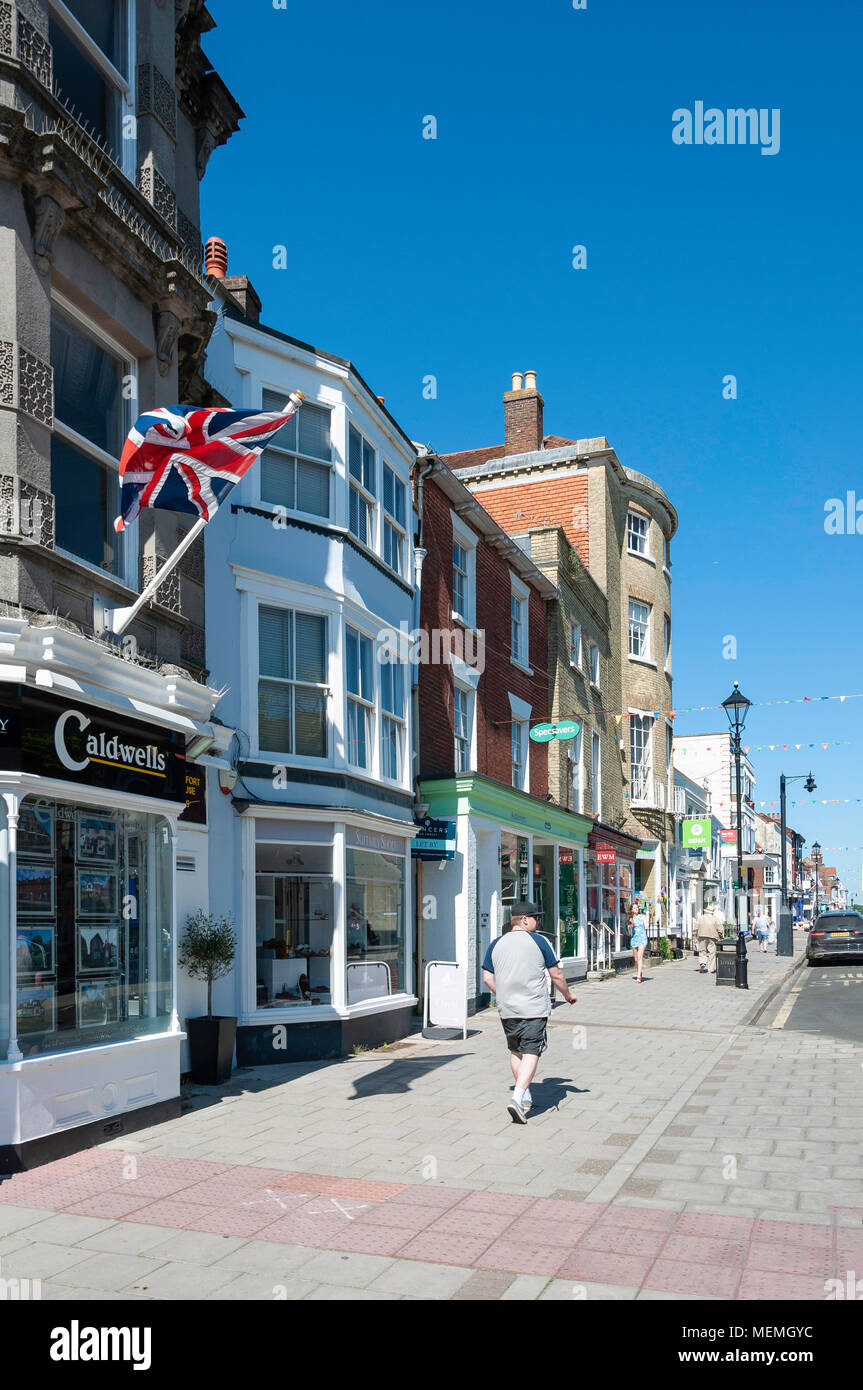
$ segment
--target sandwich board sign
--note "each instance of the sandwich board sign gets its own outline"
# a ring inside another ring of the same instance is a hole
[[[430,961],[426,964],[425,975],[423,1036],[442,1038],[467,1037],[467,972],[465,967],[455,962]]]

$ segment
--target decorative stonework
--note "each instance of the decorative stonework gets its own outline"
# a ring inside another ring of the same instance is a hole
[[[16,398],[15,365],[15,344],[9,341],[4,340],[0,342],[0,406],[15,408]]]
[[[59,203],[49,195],[45,194],[37,198],[35,206],[34,250],[37,266],[41,274],[47,275],[54,260],[54,247],[65,218],[65,212]]]
[[[0,346],[0,407],[19,410],[50,429],[53,425],[53,371],[50,365],[20,345],[9,341],[1,341]]]
[[[215,132],[208,125],[196,129],[196,168],[199,180],[204,177],[209,159],[219,142]]]
[[[53,427],[53,370],[51,365],[19,345],[19,362],[18,405],[20,410],[29,415],[38,422],[49,428]]]
[[[1,475],[0,480],[0,536],[33,541],[51,550],[54,546],[54,497],[28,481],[11,475]]]
[[[12,5],[5,0],[0,0],[0,54],[11,57],[13,53],[13,12]]]
[[[167,376],[173,364],[175,349],[181,326],[180,320],[171,310],[161,310],[156,313],[156,337],[158,366],[159,374],[163,377]]]
[[[178,208],[177,213],[177,231],[184,246],[189,254],[200,267],[203,260],[203,242],[197,224]]]
[[[19,10],[17,16],[17,57],[34,75],[43,86],[51,89],[53,78],[53,57],[51,44]]]
[[[181,634],[181,657],[183,661],[188,663],[199,670],[203,670],[205,666],[205,634],[204,629],[194,624],[190,624]]]
[[[157,589],[155,599],[160,605],[179,615],[181,614],[180,595],[180,576],[178,571],[175,567],[166,577],[164,581]],[[165,562],[166,557],[158,555],[146,554],[142,556],[142,588],[149,584],[158,570]]]
[[[149,159],[138,171],[138,186],[143,195],[173,228],[176,224],[177,213],[176,206],[176,197],[169,183]]]
[[[139,64],[137,73],[138,85],[138,115],[153,115],[160,123],[172,139],[176,140],[176,99],[173,86],[157,66],[150,63]]]

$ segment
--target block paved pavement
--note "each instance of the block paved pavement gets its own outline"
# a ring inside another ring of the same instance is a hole
[[[863,1189],[859,1161],[863,1111],[860,1083],[863,1046],[749,1022],[798,962],[794,962],[750,950],[750,990],[723,988],[698,973],[691,959],[653,968],[641,987],[630,977],[576,987],[578,1004],[554,1008],[528,1125],[514,1125],[505,1111],[511,1077],[495,1011],[471,1018],[469,1039],[441,1043],[420,1039],[331,1063],[292,1064],[240,1070],[226,1088],[189,1088],[181,1117],[0,1183],[0,1275],[41,1280],[43,1298],[186,1299],[824,1299],[829,1280],[863,1275]]]

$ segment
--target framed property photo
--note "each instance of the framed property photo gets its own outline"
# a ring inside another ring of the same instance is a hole
[[[19,861],[16,866],[16,890],[17,911],[20,916],[51,916],[54,911],[54,876],[53,867],[50,863],[34,864]]]
[[[106,971],[115,971],[120,967],[121,927],[115,924],[93,926],[78,926],[78,973],[90,973]]]
[[[117,916],[117,876],[114,872],[77,869],[77,914],[84,917],[101,916]]]
[[[55,1025],[56,997],[54,985],[26,985],[18,988],[16,1010],[17,1032],[19,1038],[32,1034],[54,1031]]]
[[[77,856],[80,861],[115,864],[117,859],[118,831],[117,821],[109,817],[103,817],[81,812],[78,821],[78,839]]]
[[[43,801],[24,801],[20,807],[17,837],[17,852],[22,855],[52,857],[54,852],[54,818],[51,806]]]
[[[55,968],[55,932],[54,923],[29,927],[18,927],[16,935],[16,968],[18,976],[42,973],[52,973]]]
[[[103,1026],[120,1021],[121,1015],[121,994],[122,986],[120,977],[116,975],[102,979],[78,980],[78,1026],[82,1028]]]

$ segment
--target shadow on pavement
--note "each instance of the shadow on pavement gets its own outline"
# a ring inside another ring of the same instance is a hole
[[[430,1058],[426,1060],[394,1060],[384,1066],[354,1078],[354,1094],[347,1099],[353,1100],[379,1094],[408,1093],[412,1083],[436,1069],[456,1060],[465,1055],[456,1053],[442,1057]]]
[[[562,1101],[570,1094],[583,1094],[589,1092],[589,1088],[580,1088],[574,1085],[569,1079],[558,1077],[546,1077],[538,1081],[531,1082],[531,1094],[533,1098],[533,1106],[531,1114],[536,1115],[553,1110],[558,1110]]]

